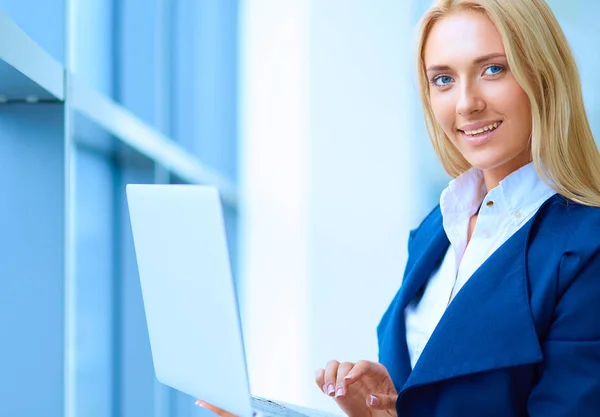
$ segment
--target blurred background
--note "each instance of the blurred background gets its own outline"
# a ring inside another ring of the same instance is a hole
[[[376,325],[400,285],[405,262],[407,234],[432,209],[450,178],[442,171],[425,133],[414,72],[413,46],[415,26],[430,0],[0,0],[0,191],[0,416],[182,417],[209,414],[193,405],[194,399],[158,383],[154,375],[124,190],[127,183],[196,183],[217,185],[222,194],[232,267],[240,302],[252,393],[336,412],[336,406],[314,385],[314,371],[330,360],[377,360]],[[571,43],[580,67],[587,109],[596,137],[600,139],[600,93],[597,82],[600,3],[595,0],[552,0],[552,6]]]

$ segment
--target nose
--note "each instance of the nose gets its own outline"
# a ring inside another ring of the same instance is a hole
[[[485,109],[486,103],[482,96],[480,91],[476,84],[466,83],[460,87],[460,95],[458,100],[456,109],[457,113],[464,117],[470,116]]]

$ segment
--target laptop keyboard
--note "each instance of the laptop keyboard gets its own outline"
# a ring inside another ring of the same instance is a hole
[[[261,411],[268,415],[299,417],[337,417],[335,415],[311,409],[284,403],[282,404],[260,397],[253,397],[251,402],[253,409]]]

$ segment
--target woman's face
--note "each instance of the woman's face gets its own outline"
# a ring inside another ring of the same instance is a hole
[[[434,24],[426,43],[424,53],[425,66],[430,84],[430,97],[432,109],[437,121],[445,133],[469,163],[497,181],[530,161],[529,142],[531,131],[531,110],[529,100],[509,69],[501,37],[494,25],[484,14],[472,11],[461,11],[449,15]]]

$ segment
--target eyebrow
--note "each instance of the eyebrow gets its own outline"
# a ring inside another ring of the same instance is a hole
[[[473,62],[474,65],[480,64],[491,59],[501,57],[506,58],[506,55],[502,53],[492,53],[476,58]],[[427,68],[427,72],[434,71],[447,71],[451,69],[451,67],[447,65],[434,65]]]

